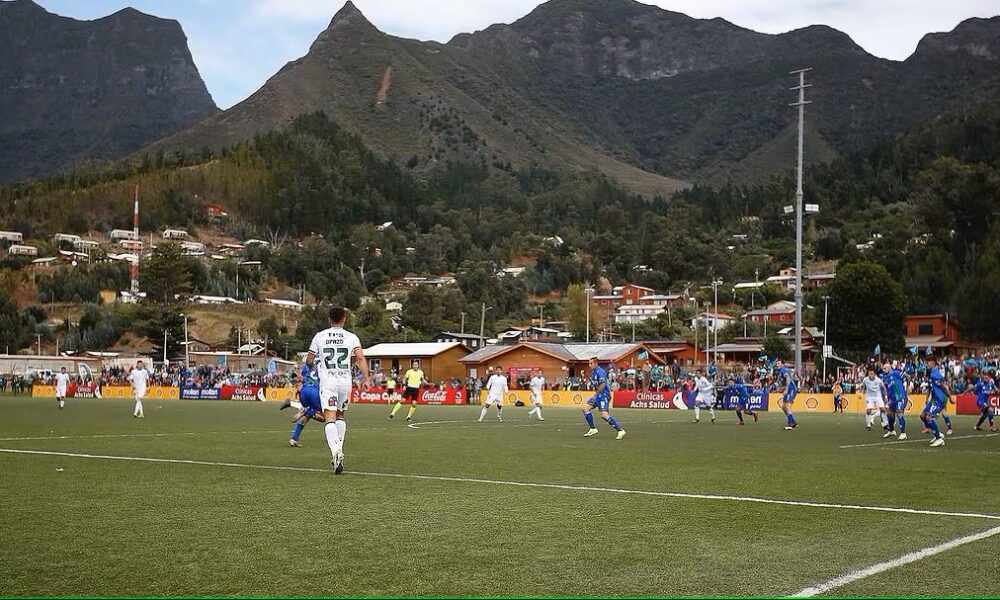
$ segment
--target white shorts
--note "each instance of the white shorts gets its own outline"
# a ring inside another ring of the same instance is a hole
[[[352,389],[350,385],[339,385],[341,386],[320,387],[320,395],[321,405],[323,410],[346,412],[350,401]]]
[[[144,398],[146,396],[147,390],[143,389],[136,389],[135,392],[135,398],[136,400],[140,400]]]
[[[65,389],[61,389],[57,388],[55,394],[57,398],[65,398],[67,394],[67,390]]]
[[[699,394],[696,398],[696,406],[700,407],[709,408],[714,407],[715,401],[715,397],[704,397]]]
[[[531,399],[533,403],[537,404],[541,404],[543,403],[542,396],[540,392],[538,393],[532,392],[531,395]]]
[[[498,406],[503,406],[503,396],[495,397],[487,396],[486,405],[490,405],[495,404]]]
[[[885,401],[881,398],[866,398],[866,409],[885,408]]]

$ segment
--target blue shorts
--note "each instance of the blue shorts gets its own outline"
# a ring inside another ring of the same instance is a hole
[[[783,402],[789,404],[793,404],[797,395],[797,390],[793,389],[785,392],[782,398]]]
[[[299,399],[306,417],[310,418],[316,414],[323,412],[320,399],[319,388],[315,386],[305,386],[300,389]]]
[[[898,400],[890,400],[887,408],[891,411],[898,413],[906,412],[905,411],[908,403],[908,399],[902,399]]]
[[[988,408],[988,401],[986,400],[977,400],[977,405],[980,410],[984,410]]]
[[[945,403],[938,402],[932,399],[933,400],[928,400],[924,407],[923,412],[932,417],[938,416],[946,407]]]
[[[600,411],[605,412],[610,412],[611,396],[607,393],[601,393],[587,400],[586,402]]]

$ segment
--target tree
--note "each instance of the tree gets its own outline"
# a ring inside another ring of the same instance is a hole
[[[19,350],[28,346],[33,342],[34,330],[23,313],[18,310],[16,305],[6,293],[0,293],[0,343],[5,352],[15,353]],[[33,317],[30,322],[34,323]]]
[[[585,339],[587,327],[587,309],[588,297],[585,286],[581,284],[575,284],[568,287],[564,310],[564,318],[569,321],[570,330],[577,339]],[[597,317],[599,312],[591,297],[590,316],[590,330],[592,334],[597,331]]]
[[[170,304],[174,302],[176,297],[189,293],[191,289],[191,275],[187,258],[179,246],[171,243],[161,243],[153,252],[152,257],[140,266],[139,281],[141,289],[145,291],[147,300],[160,304]]]
[[[839,265],[836,279],[828,285],[829,305],[829,344],[860,357],[869,354],[878,345],[887,353],[902,352],[904,347],[903,326],[908,304],[901,285],[893,279],[884,266],[865,260]]]
[[[765,355],[771,359],[775,359],[787,360],[791,357],[792,349],[789,340],[783,336],[771,331],[767,335],[763,340],[762,349]]]
[[[391,341],[397,336],[389,314],[379,302],[369,302],[362,305],[358,310],[351,313],[350,318],[350,325],[355,333],[359,336],[365,346]]]

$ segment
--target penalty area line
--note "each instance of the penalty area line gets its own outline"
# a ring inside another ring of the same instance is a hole
[[[1000,526],[958,538],[933,546],[903,555],[897,558],[844,574],[819,584],[805,588],[792,595],[791,597],[813,597],[854,582],[895,568],[919,561],[963,545],[993,537],[1000,534]]]
[[[803,501],[717,494],[704,494],[565,484],[496,480],[479,478],[357,471],[345,471],[350,475],[360,476],[460,483],[469,483],[528,488],[607,493],[653,497],[751,503],[815,508],[954,517],[975,518],[1000,521],[1000,515],[980,513],[944,511],[898,507],[853,505],[811,501]],[[264,470],[322,473],[329,473],[329,469],[300,467],[161,458],[124,456],[0,448],[1,454],[51,456],[60,457],[119,461],[206,466]]]

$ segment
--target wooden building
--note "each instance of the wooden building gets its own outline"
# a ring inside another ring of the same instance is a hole
[[[459,342],[428,342],[426,343],[391,343],[379,344],[364,350],[371,371],[379,370],[386,375],[394,371],[401,375],[410,368],[411,360],[418,359],[427,381],[431,383],[448,383],[455,379],[465,380],[465,369],[460,360],[470,354],[471,350],[465,345]]]

